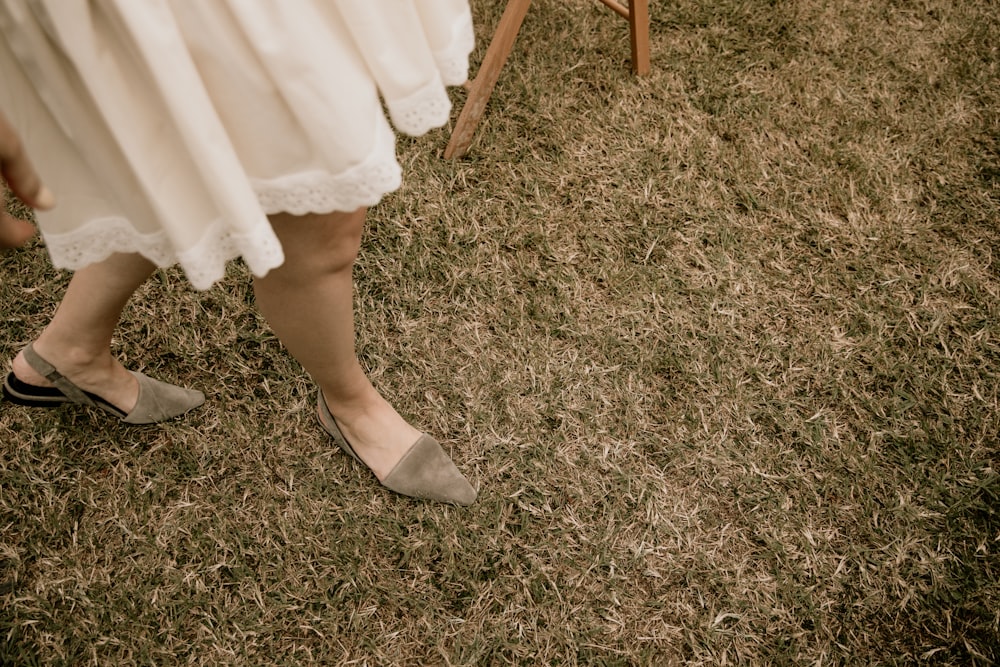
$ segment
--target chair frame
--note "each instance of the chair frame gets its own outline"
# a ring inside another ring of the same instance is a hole
[[[532,0],[508,0],[507,4],[488,47],[476,77],[467,83],[468,97],[463,107],[443,156],[448,159],[459,158],[467,152],[490,97],[506,61],[511,52],[518,33]],[[649,39],[649,19],[648,0],[628,0],[627,6],[616,0],[597,0],[628,21],[630,30],[631,59],[632,69],[636,75],[647,75],[650,70]]]

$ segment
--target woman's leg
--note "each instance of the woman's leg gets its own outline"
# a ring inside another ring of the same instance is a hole
[[[358,455],[382,481],[419,437],[421,433],[405,421],[371,384],[360,365],[355,352],[352,267],[359,251],[366,210],[360,209],[352,213],[296,216],[281,213],[270,218],[284,249],[285,263],[262,278],[253,280],[259,308],[287,349],[303,366],[319,386],[344,435]]]
[[[156,269],[149,261],[136,254],[114,254],[105,260],[76,271],[52,320],[34,343],[34,350],[80,388],[100,396],[127,414],[135,404],[138,396],[138,386],[134,377],[111,355],[110,346],[113,332],[119,321],[123,309],[132,294]],[[23,352],[17,355],[12,363],[14,375],[22,381],[35,386],[49,386],[50,382],[37,373],[26,361]]]

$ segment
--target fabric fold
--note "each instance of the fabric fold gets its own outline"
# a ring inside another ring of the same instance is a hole
[[[74,270],[118,252],[138,252],[160,267],[179,263],[195,287],[205,290],[224,275],[227,262],[241,256],[256,276],[282,264],[282,250],[266,216],[275,213],[326,213],[373,205],[402,180],[393,135],[383,105],[397,130],[416,136],[447,122],[450,111],[445,85],[464,78],[473,38],[466,0],[342,0],[216,0],[0,0],[0,76],[0,104],[21,134],[40,173],[59,198],[57,209],[36,216],[55,266]]]

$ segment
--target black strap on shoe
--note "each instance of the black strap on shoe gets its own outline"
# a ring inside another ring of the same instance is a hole
[[[23,351],[25,359],[31,368],[46,378],[69,399],[75,403],[93,407],[99,407],[88,393],[79,388],[56,370],[52,365],[37,354],[33,348],[33,344],[29,344]]]

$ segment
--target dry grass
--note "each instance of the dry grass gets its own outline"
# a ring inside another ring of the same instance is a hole
[[[310,385],[255,312],[241,265],[218,289],[196,294],[171,270],[150,281],[123,323],[117,349],[132,367],[205,389],[210,403],[189,419],[151,428],[125,428],[83,410],[36,411],[0,404],[0,660],[15,664],[897,664],[986,665],[1000,660],[1000,541],[998,447],[1000,428],[1000,231],[1000,20],[993,0],[677,1],[653,3],[653,76],[628,77],[625,26],[595,3],[537,0],[470,155],[458,163],[440,160],[444,134],[399,142],[408,182],[374,211],[357,276],[361,355],[375,380],[416,423],[440,436],[481,488],[481,500],[468,510],[425,504],[389,495],[333,448],[313,422]],[[63,285],[38,245],[0,259],[1,357],[9,357],[43,326]],[[476,2],[480,28],[495,25],[501,2]]]

